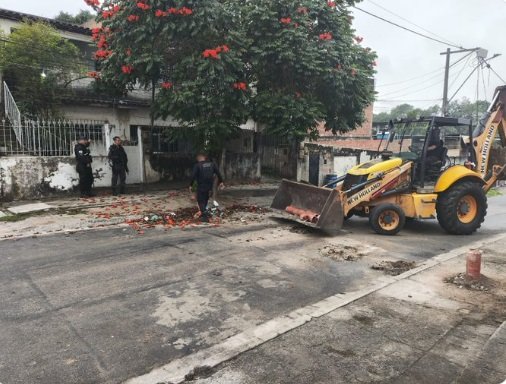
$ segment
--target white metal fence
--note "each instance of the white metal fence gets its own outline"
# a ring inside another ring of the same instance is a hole
[[[69,156],[73,155],[73,148],[80,136],[86,136],[96,144],[103,144],[105,147],[105,132],[104,127],[106,123],[101,121],[77,121],[59,120],[49,121],[39,120],[27,120],[21,120],[19,125],[16,130],[11,122],[4,120],[0,121],[0,155],[21,155],[44,156]]]

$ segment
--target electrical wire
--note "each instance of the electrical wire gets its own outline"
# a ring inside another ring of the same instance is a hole
[[[431,78],[424,82],[422,88],[410,87],[406,87],[392,92],[380,93],[382,98],[386,98],[390,97],[399,98],[404,96],[408,96],[412,94],[416,94],[427,89],[440,85],[443,80],[444,73],[440,73],[436,76]],[[436,80],[435,82],[431,82],[430,85],[427,85],[427,82],[431,80]]]
[[[493,73],[505,84],[506,84],[506,80],[503,79],[489,64],[488,67],[492,72]]]
[[[455,48],[461,49],[465,49],[461,46],[460,46],[453,44],[449,44],[449,43],[439,39],[434,38],[422,33],[413,30],[409,28],[396,23],[382,17],[374,14],[370,12],[356,6],[353,6],[353,8],[380,20],[414,34],[429,40],[442,44],[446,46],[451,46]]]
[[[388,96],[400,97],[397,93],[405,91],[408,88],[403,88],[395,91],[387,91],[386,93],[382,94],[382,97],[390,97]],[[468,58],[468,61],[473,52],[469,52],[458,60],[450,65],[450,68],[454,67],[467,58]],[[425,83],[430,80],[438,78],[445,75],[444,74],[445,69],[444,67],[437,70],[438,74],[429,78],[425,79]],[[408,96],[411,93],[407,93]],[[440,84],[440,81],[437,83]],[[416,93],[416,91],[413,92]]]
[[[429,30],[417,24],[416,24],[400,15],[395,13],[381,5],[372,0],[366,0],[368,1],[372,4],[390,14],[397,17],[402,20],[408,23],[437,38],[447,42],[447,44],[450,44],[456,46],[459,45],[441,36],[436,34]]]
[[[389,86],[401,84],[406,83],[426,77],[440,71],[444,70],[444,67],[441,68],[437,69],[415,77],[404,80],[391,83],[381,84],[376,84],[375,86],[376,88],[381,87],[389,87]]]

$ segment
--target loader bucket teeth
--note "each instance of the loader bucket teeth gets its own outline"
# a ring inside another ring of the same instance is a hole
[[[339,192],[333,189],[321,188],[314,186],[295,182],[287,180],[283,180],[276,194],[272,203],[271,208],[286,217],[308,226],[328,232],[333,232],[342,228],[344,219],[341,201]]]

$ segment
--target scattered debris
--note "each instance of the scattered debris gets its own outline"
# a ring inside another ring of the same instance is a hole
[[[478,291],[482,291],[487,292],[491,290],[494,286],[493,280],[482,275],[480,279],[476,280],[468,278],[465,273],[459,273],[459,274],[445,278],[444,282],[458,286],[460,289],[464,288],[469,290]]]
[[[336,261],[355,261],[364,256],[364,254],[355,247],[346,245],[344,246],[331,245],[327,245],[319,250],[321,255],[329,258]]]
[[[312,223],[317,223],[319,218],[319,214],[310,210],[306,210],[299,208],[289,205],[291,206],[287,206],[285,210],[289,213],[295,216],[298,216],[301,220]]]
[[[154,213],[146,214],[141,218],[130,218],[125,221],[129,226],[140,234],[142,229],[158,227],[163,227],[167,229],[178,227],[184,229],[189,226],[194,227],[202,225],[200,214],[197,208],[189,207],[191,208],[182,208],[174,212],[164,213]],[[220,210],[214,206],[210,211],[211,216],[209,219],[209,224],[215,226],[222,225],[222,218],[233,218],[236,213],[261,214],[269,211],[262,207],[247,205],[239,205],[237,204]],[[99,214],[99,216],[110,219],[110,214]]]
[[[400,261],[383,261],[370,267],[375,270],[384,271],[388,275],[397,276],[412,269],[416,267],[416,262],[411,262],[399,260]]]

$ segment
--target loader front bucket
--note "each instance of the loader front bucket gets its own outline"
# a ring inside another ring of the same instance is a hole
[[[344,217],[339,193],[336,189],[321,188],[311,185],[299,183],[287,180],[283,180],[275,195],[271,208],[283,214],[283,216],[312,227],[321,229],[327,232],[332,232],[342,228]]]

